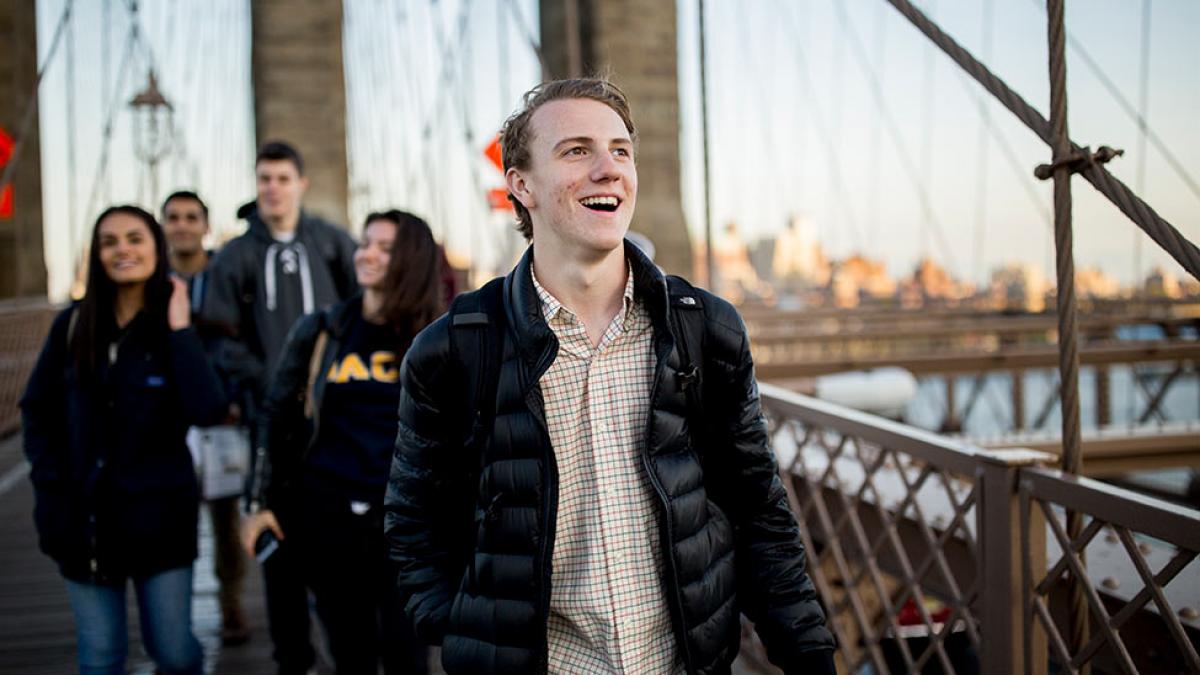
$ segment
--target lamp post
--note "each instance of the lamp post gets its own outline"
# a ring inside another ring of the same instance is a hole
[[[145,165],[149,178],[151,202],[158,199],[157,164],[171,151],[173,126],[173,107],[159,91],[154,71],[150,70],[146,87],[130,101],[129,105],[133,112],[133,137],[135,154]],[[146,184],[143,179],[142,188]]]

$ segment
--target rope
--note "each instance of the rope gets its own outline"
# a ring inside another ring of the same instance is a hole
[[[1098,164],[1093,163],[1081,169],[1080,174],[1146,233],[1175,260],[1195,278],[1200,279],[1200,250],[1119,180]],[[908,0],[886,0],[902,15],[994,96],[1031,130],[1049,145],[1053,145],[1050,123],[1029,104],[936,25]],[[1073,151],[1078,152],[1083,148],[1069,142]]]
[[[1062,415],[1064,452],[1062,458],[1062,471],[1073,474],[1080,470],[1079,441],[1078,378],[1079,359],[1078,352],[1074,280],[1071,178],[1071,165],[1066,161],[1072,152],[1068,133],[1065,47],[1062,14],[1062,0],[1048,0],[1050,11],[1049,33],[1050,63],[1051,124],[1053,129],[1055,169],[1053,173],[1054,189],[1057,289],[1057,301],[1059,328],[1060,377],[1064,385],[1062,393]]]
[[[1144,133],[1148,141],[1160,154],[1179,179],[1197,199],[1200,199],[1200,184],[1188,171],[1170,149],[1149,125],[1146,118],[1147,100],[1146,88],[1149,78],[1148,68],[1150,36],[1149,0],[1146,0],[1143,9],[1143,60],[1141,64],[1142,95],[1138,108],[1122,94],[1117,86],[1080,42],[1067,32],[1067,44],[1088,68],[1114,101],[1138,127],[1140,133]],[[1139,193],[1143,187],[1139,180],[1135,180]],[[1145,151],[1143,145],[1139,142],[1139,155]],[[1036,5],[1041,7],[1039,0],[1030,0]]]
[[[1064,162],[1074,153],[1068,132],[1064,11],[1064,0],[1047,0],[1052,144],[1055,165],[1054,174],[1055,231],[1058,286],[1056,295],[1059,327],[1059,349],[1063,446],[1062,469],[1067,474],[1078,474],[1082,465],[1079,422],[1078,377],[1079,364],[1074,282],[1071,179],[1072,167]],[[1086,642],[1089,633],[1087,600],[1083,590],[1087,580],[1075,576],[1071,583],[1068,620],[1070,653],[1077,653]],[[1082,513],[1069,511],[1066,515],[1070,537],[1074,540],[1082,528]],[[1084,563],[1084,552],[1079,550],[1080,563]],[[1074,555],[1073,551],[1066,550],[1063,555]]]

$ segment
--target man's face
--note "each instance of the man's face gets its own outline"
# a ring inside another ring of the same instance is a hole
[[[590,99],[566,99],[549,102],[535,111],[530,121],[530,164],[525,170],[510,168],[506,174],[509,189],[531,213],[535,242],[544,242],[559,250],[571,249],[598,254],[607,253],[620,246],[630,224],[636,202],[637,178],[631,138],[619,115],[606,104]]]
[[[173,254],[189,256],[203,251],[203,239],[208,231],[208,223],[200,203],[193,199],[185,198],[171,199],[164,207],[162,224],[169,251]]]
[[[301,176],[295,164],[288,160],[261,160],[256,165],[257,206],[259,214],[264,220],[273,221],[288,218],[299,211],[302,198],[308,184],[307,179]]]

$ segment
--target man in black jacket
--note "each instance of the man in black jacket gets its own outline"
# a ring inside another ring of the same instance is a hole
[[[833,673],[832,639],[805,567],[805,554],[767,440],[744,325],[731,305],[676,278],[667,279],[635,248],[624,241],[636,202],[635,131],[624,94],[603,80],[565,80],[543,84],[526,95],[524,108],[509,119],[501,136],[507,185],[530,249],[513,272],[457,305],[484,311],[452,311],[417,337],[403,365],[398,437],[386,501],[385,526],[407,609],[419,634],[440,645],[447,673],[597,672],[602,673],[727,673],[739,647],[741,611],[753,620],[773,662],[789,673]],[[477,334],[494,344],[469,356]]]
[[[289,331],[299,317],[347,298],[358,290],[353,267],[354,243],[346,231],[301,210],[301,201],[308,184],[301,155],[287,143],[275,141],[264,144],[256,157],[257,201],[239,208],[239,216],[247,219],[248,231],[225,245],[209,267],[209,288],[201,315],[205,322],[223,331],[227,337],[218,348],[217,364],[229,379],[230,397],[242,404],[242,423],[255,430],[255,411],[264,394],[267,378],[279,358]],[[313,665],[316,656],[310,642],[307,594],[295,565],[283,547],[263,565],[269,624],[280,673],[304,673]],[[258,509],[257,475],[269,470],[264,453],[255,442],[255,460],[249,490],[250,511]]]

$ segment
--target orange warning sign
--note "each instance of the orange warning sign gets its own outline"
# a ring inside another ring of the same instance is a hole
[[[3,127],[0,127],[0,175],[11,158],[16,144]],[[13,187],[11,183],[0,192],[0,219],[9,219],[13,217]]]
[[[508,192],[506,188],[493,188],[488,191],[487,196],[490,207],[494,210],[500,211],[501,210],[514,211],[513,206],[511,202],[508,198]]]
[[[502,149],[500,142],[499,134],[497,134],[484,150],[484,154],[498,170],[503,173]]]

